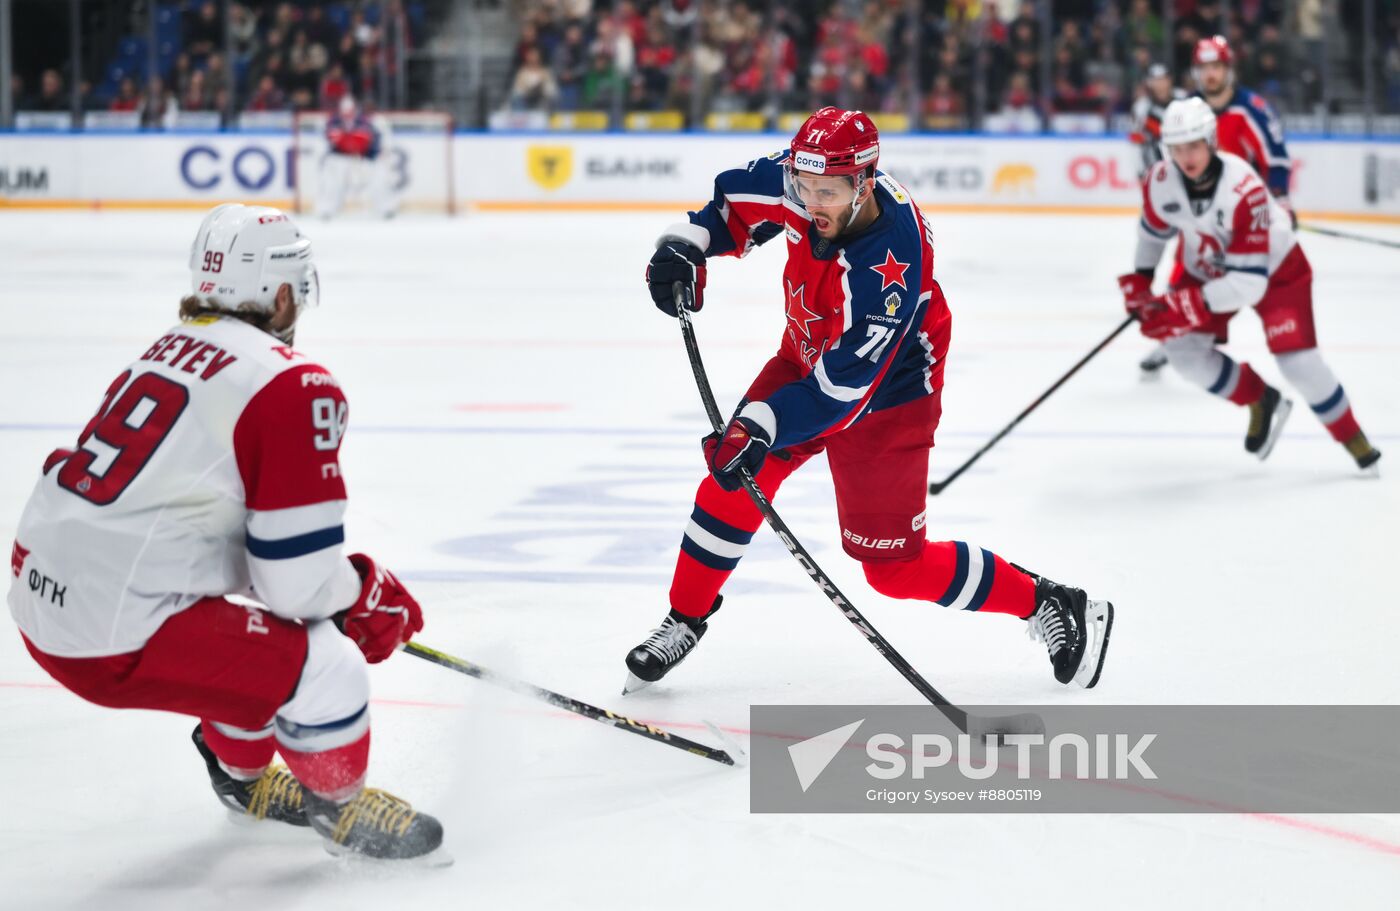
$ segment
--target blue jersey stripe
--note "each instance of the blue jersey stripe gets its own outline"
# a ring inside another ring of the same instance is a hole
[[[246,546],[249,553],[255,557],[267,560],[279,560],[296,558],[343,543],[345,539],[343,526],[335,526],[287,538],[271,540],[258,538],[250,534],[246,538]]]

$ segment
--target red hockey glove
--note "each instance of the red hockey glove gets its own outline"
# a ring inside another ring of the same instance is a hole
[[[1125,308],[1130,315],[1141,318],[1141,312],[1146,304],[1152,300],[1151,277],[1140,273],[1135,272],[1118,276],[1118,284],[1123,295]]]
[[[401,645],[409,641],[423,626],[422,612],[418,603],[391,572],[379,566],[367,555],[356,553],[348,558],[362,580],[362,589],[359,598],[348,610],[336,615],[342,631],[358,645],[369,663],[377,663],[386,659]]]
[[[1208,329],[1213,318],[1199,286],[1190,286],[1170,291],[1165,295],[1150,299],[1140,315],[1142,334],[1152,339],[1161,340]]]
[[[757,475],[772,445],[772,440],[765,429],[756,420],[738,415],[731,420],[722,437],[713,433],[701,440],[708,467],[721,489],[732,492],[738,490],[742,485],[740,478],[740,469],[748,469],[751,475]]]

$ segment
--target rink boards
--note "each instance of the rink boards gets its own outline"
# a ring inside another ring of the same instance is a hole
[[[709,198],[713,174],[783,148],[788,137],[775,134],[457,134],[396,135],[385,160],[407,209],[446,210],[449,198],[460,208],[497,211],[638,210],[694,207]],[[293,198],[297,171],[315,163],[305,151],[298,163],[290,132],[265,133],[75,134],[6,134],[0,137],[0,207],[67,208],[198,208],[229,199],[288,206]],[[1138,153],[1121,137],[1021,137],[898,135],[884,138],[881,166],[901,180],[927,210],[1122,214],[1138,206]],[[1400,142],[1298,139],[1288,146],[1295,162],[1293,200],[1303,215],[1400,224]]]

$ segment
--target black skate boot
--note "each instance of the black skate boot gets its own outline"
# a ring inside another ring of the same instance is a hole
[[[694,649],[707,630],[707,621],[720,607],[724,596],[718,595],[707,615],[699,619],[686,617],[672,609],[659,627],[655,629],[647,639],[629,652],[625,660],[629,673],[623,689],[623,695],[635,692],[661,679]]]
[[[257,780],[245,781],[234,778],[225,771],[203,738],[201,728],[197,725],[191,738],[207,764],[212,786],[220,800],[234,812],[253,820],[267,819],[304,827],[309,826],[304,805],[304,793],[300,784],[284,765],[269,766]]]
[[[1249,426],[1245,440],[1245,450],[1254,454],[1262,461],[1268,457],[1279,437],[1292,409],[1292,402],[1281,395],[1277,389],[1266,386],[1263,396],[1256,402],[1249,405],[1250,417]]]
[[[1035,580],[1035,611],[1027,619],[1030,638],[1045,642],[1056,679],[1063,684],[1076,684],[1086,689],[1094,687],[1099,680],[1105,659],[1114,617],[1114,608],[1111,602],[1089,600],[1083,590],[1060,584],[1022,569]]]
[[[345,804],[336,804],[309,791],[305,792],[307,817],[312,828],[326,840],[327,850],[336,855],[356,855],[383,860],[406,860],[426,858],[442,845],[443,828],[436,818],[413,810],[408,802],[378,789],[366,788]]]
[[[1368,475],[1378,476],[1378,467],[1375,467],[1381,457],[1381,452],[1373,447],[1362,431],[1359,431],[1343,445],[1351,455],[1359,468]]]

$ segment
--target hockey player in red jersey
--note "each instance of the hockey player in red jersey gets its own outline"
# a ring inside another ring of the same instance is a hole
[[[1225,37],[1218,35],[1198,40],[1193,52],[1193,75],[1200,93],[1217,117],[1217,141],[1219,150],[1242,158],[1253,168],[1285,210],[1295,228],[1298,223],[1289,198],[1292,164],[1285,145],[1281,122],[1273,108],[1263,96],[1236,83],[1233,52]]]
[[[1291,403],[1259,377],[1248,363],[1237,363],[1216,347],[1228,338],[1228,323],[1238,311],[1253,307],[1263,322],[1267,343],[1283,373],[1304,398],[1332,437],[1344,446],[1361,469],[1372,471],[1381,454],[1371,446],[1353,414],[1347,394],[1318,351],[1312,301],[1312,271],[1285,212],[1247,161],[1217,148],[1216,116],[1202,98],[1173,101],[1163,118],[1162,139],[1171,159],[1154,165],[1143,185],[1143,206],[1134,271],[1118,278],[1127,308],[1140,319],[1143,335],[1163,341],[1172,366],[1190,382],[1251,411],[1244,448],[1262,459],[1269,455],[1289,414]],[[1179,233],[1182,268],[1165,295],[1152,295],[1151,280],[1168,240]]]
[[[782,289],[787,322],[777,355],[760,371],[723,434],[707,436],[703,449],[711,473],[700,485],[682,542],[669,595],[670,611],[656,630],[626,655],[628,693],[660,679],[695,648],[721,602],[719,593],[763,519],[739,483],[739,469],[748,469],[768,497],[811,457],[825,450],[835,488],[843,548],[860,563],[871,586],[889,597],[934,602],[956,609],[1005,614],[1028,621],[1031,636],[1044,639],[1057,681],[1092,688],[1100,677],[1113,617],[1113,605],[1088,599],[1083,591],[1022,570],[984,549],[959,541],[926,541],[927,460],[938,422],[951,319],[935,273],[929,226],[905,188],[878,170],[879,142],[875,124],[863,113],[826,107],[805,121],[788,148],[716,176],[713,201],[662,233],[646,275],[656,306],[674,317],[673,282],[692,284],[696,310],[702,308],[707,259],[718,256],[745,257],[755,246],[780,238],[788,253]]]
[[[364,787],[370,741],[368,664],[385,660],[423,625],[420,607],[394,575],[364,554],[343,553],[346,490],[337,457],[348,419],[346,400],[335,377],[291,347],[298,316],[320,297],[310,242],[278,209],[228,204],[206,215],[190,249],[191,293],[181,303],[180,322],[122,370],[74,445],[51,454],[24,511],[12,550],[9,607],[32,656],[53,678],[81,697],[106,707],[166,710],[200,718],[193,736],[220,800],[238,812],[313,828],[331,849],[391,860],[427,855],[441,844],[441,824],[390,794]],[[279,752],[287,767],[271,765]]]

